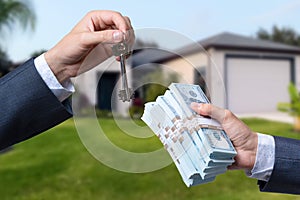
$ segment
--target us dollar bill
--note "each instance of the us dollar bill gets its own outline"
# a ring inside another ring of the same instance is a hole
[[[142,119],[155,133],[158,137],[170,155],[174,162],[184,182],[188,187],[192,186],[196,184],[202,184],[214,179],[216,173],[221,172],[216,170],[205,170],[205,164],[203,163],[203,159],[199,158],[198,154],[194,145],[187,142],[184,140],[188,140],[180,130],[176,128],[174,128],[174,124],[168,118],[163,111],[160,106],[155,103],[149,103],[145,105],[145,110]],[[161,116],[158,119],[157,116]]]
[[[185,112],[187,117],[193,122],[193,126],[198,130],[198,134],[200,138],[205,141],[204,144],[209,144],[207,147],[209,154],[212,154],[213,158],[222,158],[223,155],[231,156],[231,158],[235,156],[236,152],[230,140],[225,132],[217,121],[213,119],[205,119],[201,116],[193,111],[190,106],[192,102],[203,103],[209,103],[209,101],[200,87],[201,86],[188,84],[172,83],[169,87],[174,94],[173,96],[179,103],[181,107]]]
[[[228,166],[233,163],[236,152],[229,138],[218,122],[212,119],[203,117],[194,112],[189,106],[193,102],[209,103],[209,101],[199,86],[187,84],[172,83],[169,87],[171,89],[166,91],[164,95],[158,96],[155,102],[150,102],[145,104],[145,108],[142,120],[146,123],[159,139],[172,158],[185,184],[189,187],[213,181],[218,174],[225,173]]]

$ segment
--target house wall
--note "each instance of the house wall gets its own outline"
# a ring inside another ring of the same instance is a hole
[[[186,83],[193,84],[194,82],[194,73],[196,69],[205,68],[207,65],[207,55],[202,52],[197,52],[199,53],[192,54],[182,57],[177,58],[163,63],[164,67],[163,69],[165,73],[175,72],[177,75],[180,83]]]
[[[296,55],[295,63],[296,69],[295,71],[296,75],[295,73],[296,82],[295,82],[298,89],[300,92],[300,55],[298,55],[297,57]]]
[[[224,80],[224,52],[222,51],[214,50],[216,49],[212,48],[208,50],[208,54],[209,58],[208,58],[207,77],[208,92],[211,100],[211,103],[217,106],[221,107],[225,107],[226,105],[226,94]]]
[[[77,93],[78,94],[82,94],[86,96],[89,102],[94,107],[97,103],[97,87],[99,80],[101,74],[104,73],[112,73],[110,72],[120,73],[120,66],[119,62],[115,61],[115,58],[112,57],[107,60],[94,68],[91,70],[77,77],[72,80],[74,82]],[[114,90],[112,101],[112,105],[116,106],[115,107],[115,111],[119,114],[126,116],[128,115],[128,109],[131,104],[132,103],[127,102],[123,102],[119,100],[117,95],[121,87],[121,76],[119,75],[117,79],[117,83]],[[132,82],[131,67],[127,65],[126,67],[127,71],[128,85],[131,86]]]
[[[207,52],[203,51],[201,52],[197,52],[193,54],[186,55],[183,57],[173,59],[167,62],[163,63],[165,65],[164,70],[165,73],[175,72],[178,76],[180,83],[185,83],[194,84],[194,74],[196,69],[205,69],[206,73],[206,77],[203,77],[206,81],[207,86],[206,93],[209,98],[210,98],[212,103],[216,105],[221,107],[225,107],[225,89],[223,77],[224,69],[223,62],[224,64],[224,52],[218,51],[213,50],[215,49],[211,49]]]
[[[260,52],[248,51],[220,50],[212,48],[205,53],[201,52],[188,55],[183,58],[177,58],[164,63],[164,69],[165,73],[176,72],[179,78],[179,82],[186,83],[194,83],[194,78],[195,68],[201,67],[206,68],[206,73],[207,95],[213,104],[225,108],[229,108],[230,105],[228,101],[232,102],[230,106],[234,109],[238,108],[236,102],[233,106],[233,100],[239,102],[237,99],[241,101],[239,110],[242,112],[270,112],[277,111],[276,102],[285,101],[289,101],[287,87],[287,85],[290,79],[290,62],[288,59],[293,58],[295,62],[295,82],[300,90],[300,55],[287,54],[281,53]],[[241,60],[235,59],[227,59],[227,55],[238,55],[242,57],[255,57],[247,59],[243,58]],[[255,98],[255,101],[243,97],[251,93],[252,90],[253,96],[260,96],[265,101]],[[234,78],[242,78],[237,74],[233,75],[227,73],[241,73],[245,79],[240,82],[233,80],[227,80]],[[246,67],[244,71],[232,70],[232,68],[228,69],[227,65],[235,65],[235,69],[239,69],[238,65],[243,65],[240,67]],[[240,92],[233,92],[238,90],[239,87],[244,87],[243,91],[248,93],[244,94]],[[258,79],[260,77],[262,88],[258,82],[255,83],[255,78]],[[273,104],[272,109],[265,106],[271,103]],[[255,104],[256,103],[265,102],[265,104],[260,106]],[[272,69],[276,70],[277,74],[272,74]],[[265,95],[267,94],[265,90],[269,90],[268,93],[274,95]],[[269,57],[272,59],[261,59],[264,57]],[[245,72],[249,70],[249,75]],[[228,94],[234,96],[227,97]],[[247,106],[250,108],[247,110]]]

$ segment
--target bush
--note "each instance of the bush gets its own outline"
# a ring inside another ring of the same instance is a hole
[[[178,79],[176,74],[174,73],[163,73],[162,69],[159,68],[152,73],[148,75],[144,78],[144,82],[149,83],[150,83],[146,88],[146,92],[145,101],[148,102],[155,101],[158,95],[163,95],[167,89],[168,86],[173,82],[178,82]]]

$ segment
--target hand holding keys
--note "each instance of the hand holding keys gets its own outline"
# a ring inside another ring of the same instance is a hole
[[[130,50],[125,42],[125,38],[123,41],[114,45],[113,44],[112,51],[114,56],[119,56],[120,58],[121,71],[122,81],[122,88],[119,92],[120,101],[121,99],[123,102],[128,101],[129,103],[130,99],[133,99],[133,90],[130,88],[128,88],[128,85],[126,71],[125,63],[126,61],[126,57],[130,52]]]

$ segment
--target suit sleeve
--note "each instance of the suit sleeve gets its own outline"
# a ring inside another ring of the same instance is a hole
[[[275,141],[275,161],[273,171],[271,176],[268,182],[259,181],[258,183],[261,191],[270,192],[286,193],[293,194],[300,194],[300,140],[291,139],[279,137],[274,137]]]
[[[32,137],[64,121],[72,116],[71,105],[68,99],[61,103],[46,85],[35,68],[33,59],[31,59],[10,73],[0,79],[0,150],[14,144]]]

